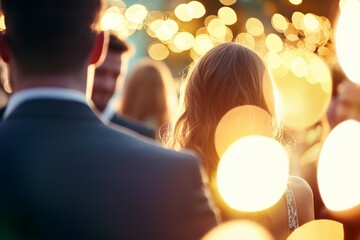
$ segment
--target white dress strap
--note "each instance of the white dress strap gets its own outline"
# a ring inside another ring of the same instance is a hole
[[[290,232],[294,231],[298,226],[299,228],[298,216],[296,206],[295,198],[292,190],[290,185],[288,184],[285,192],[287,208],[288,216],[288,224]]]

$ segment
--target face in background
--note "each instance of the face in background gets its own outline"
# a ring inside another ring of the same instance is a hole
[[[335,108],[335,121],[336,125],[346,120],[351,119],[355,120],[360,121],[360,85],[350,82],[352,81],[344,80],[338,87],[338,91],[337,100]]]
[[[92,94],[92,100],[99,111],[103,112],[108,103],[112,97],[116,89],[117,83],[120,77],[122,66],[122,54],[117,52],[112,51],[108,51],[107,55],[103,63],[98,67],[95,70],[94,80]]]

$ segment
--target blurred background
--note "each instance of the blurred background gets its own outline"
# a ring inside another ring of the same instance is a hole
[[[336,63],[333,46],[333,27],[335,23],[339,7],[346,1],[324,0],[313,1],[309,0],[210,0],[189,1],[167,0],[146,1],[132,0],[108,0],[108,7],[102,21],[102,28],[116,31],[122,38],[127,39],[136,46],[136,53],[130,63],[130,70],[136,61],[143,56],[149,56],[157,60],[164,60],[171,68],[174,76],[178,77],[184,67],[216,45],[222,42],[237,41],[255,50],[264,56],[269,53],[279,53],[288,48],[300,48],[306,51],[315,53],[332,65]]]

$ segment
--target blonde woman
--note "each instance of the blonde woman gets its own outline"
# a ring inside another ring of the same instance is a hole
[[[123,115],[142,122],[152,127],[156,130],[157,136],[161,136],[166,129],[171,116],[173,115],[177,105],[177,91],[175,83],[169,68],[165,63],[148,58],[144,58],[137,65],[129,76],[125,84],[122,98],[119,110],[119,114]]]
[[[166,146],[178,149],[193,149],[201,158],[205,169],[211,179],[214,179],[220,157],[216,153],[214,137],[216,128],[220,120],[229,110],[242,105],[253,105],[261,108],[266,111],[276,120],[275,108],[276,108],[274,95],[270,88],[265,88],[264,84],[271,82],[264,63],[260,57],[253,51],[237,43],[224,43],[212,49],[200,59],[190,71],[180,94],[180,112],[164,140]],[[309,186],[303,179],[296,177],[289,177],[288,189],[280,200],[272,207],[262,212],[250,214],[235,212],[224,205],[219,198],[218,202],[224,219],[241,218],[250,218],[265,225],[277,239],[286,239],[293,230],[298,226],[314,219],[313,199],[312,192]],[[281,129],[274,124],[274,136],[281,136]],[[216,196],[216,188],[212,182],[213,190]]]

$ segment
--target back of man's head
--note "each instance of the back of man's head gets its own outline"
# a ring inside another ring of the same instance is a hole
[[[6,39],[20,71],[26,75],[48,75],[62,73],[69,73],[83,66],[91,51],[95,39],[97,23],[99,19],[102,0],[1,0],[1,6],[4,13],[6,26]]]

